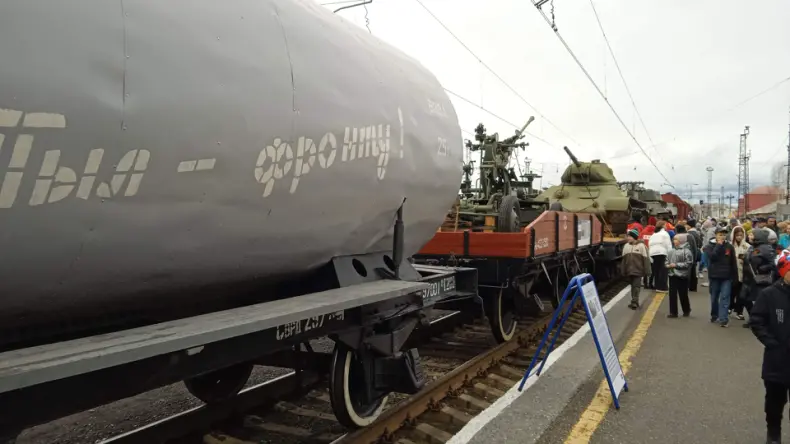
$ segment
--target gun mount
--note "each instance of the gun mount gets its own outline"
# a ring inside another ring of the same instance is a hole
[[[511,161],[516,159],[517,149],[525,150],[529,143],[522,141],[527,127],[534,121],[534,117],[530,117],[523,127],[512,136],[499,141],[499,133],[487,134],[485,126],[481,123],[476,127],[474,141],[467,140],[466,147],[471,153],[479,153],[479,160],[466,162],[463,166],[463,178],[460,188],[460,196],[442,228],[449,231],[468,229],[480,231],[517,232],[526,224],[546,209],[548,203],[535,200],[539,192],[533,188],[534,179],[542,177],[528,170],[519,175],[511,165]],[[472,180],[476,162],[479,176],[475,187]]]
[[[547,200],[550,204],[552,209],[573,212],[589,212],[597,215],[613,235],[624,235],[629,219],[633,217],[641,220],[644,216],[647,205],[638,199],[629,196],[620,188],[611,168],[606,164],[597,159],[587,162],[582,162],[572,153],[568,147],[563,148],[573,163],[566,168],[561,177],[561,184],[547,188],[537,196],[537,200]]]

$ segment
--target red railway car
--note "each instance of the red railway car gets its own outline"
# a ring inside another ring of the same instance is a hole
[[[692,210],[692,206],[673,193],[665,193],[661,195],[662,200],[668,204],[672,205],[675,209],[676,215],[676,220],[683,220],[687,219]]]
[[[608,238],[604,236],[604,225],[594,214],[553,211],[543,211],[519,232],[512,233],[469,230],[455,231],[440,231],[414,256],[417,262],[472,267],[478,269],[478,288],[495,337],[502,342],[509,340],[515,332],[516,325],[515,313],[548,311],[556,306],[570,278],[582,272],[592,273],[598,281],[612,278],[617,259],[621,254],[625,238]]]

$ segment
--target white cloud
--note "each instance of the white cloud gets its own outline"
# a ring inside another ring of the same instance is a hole
[[[621,1],[595,0],[595,5],[623,73],[655,144],[654,149],[639,123],[598,28],[589,0],[555,0],[556,23],[560,32],[656,164],[685,197],[689,183],[699,183],[697,195],[707,186],[706,166],[714,166],[713,188],[737,189],[739,135],[745,125],[751,125],[751,184],[768,184],[771,164],[785,162],[790,82],[733,109],[735,105],[790,76],[790,3],[785,0],[763,0],[756,8],[731,0],[662,1],[640,0]],[[491,74],[414,0],[374,0],[367,8],[371,32],[414,57],[432,71],[444,86],[519,126],[532,114],[537,118],[529,130],[552,145],[527,137],[531,145],[527,152],[536,168],[543,166],[544,184],[557,181],[568,160],[561,148],[567,144],[580,159],[600,158],[610,164],[619,180],[643,180],[655,188],[664,182],[619,123],[529,0],[421,0],[466,45],[544,115],[576,141],[579,146],[548,123]],[[491,132],[510,135],[515,128],[452,96],[462,128],[469,133],[482,121]],[[341,17],[365,27],[365,10],[360,7],[340,12]]]

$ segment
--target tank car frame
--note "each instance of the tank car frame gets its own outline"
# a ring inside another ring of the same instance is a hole
[[[594,214],[545,211],[531,221],[518,233],[467,230],[450,232],[438,232],[414,257],[420,263],[474,268],[478,271],[479,289],[484,309],[495,337],[500,342],[506,342],[514,336],[517,326],[516,315],[532,315],[549,311],[557,307],[563,291],[572,277],[583,272],[593,274],[597,280],[609,280],[616,272],[617,261],[621,256],[625,238],[605,238],[603,224]]]
[[[207,403],[221,403],[229,400],[243,388],[255,364],[329,372],[330,398],[333,409],[340,423],[352,428],[365,426],[378,417],[390,392],[416,393],[425,383],[416,349],[401,350],[414,329],[427,323],[425,308],[477,298],[477,269],[413,264],[402,258],[403,233],[402,212],[398,211],[393,250],[371,254],[337,257],[332,262],[339,288],[106,334],[4,352],[0,357],[0,436],[10,440],[26,428],[182,380],[192,394]],[[335,340],[334,350],[328,354],[311,350],[308,340],[325,336]]]

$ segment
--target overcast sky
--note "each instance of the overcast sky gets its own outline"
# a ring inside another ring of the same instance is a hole
[[[748,3],[732,0],[592,0],[650,136],[642,128],[598,27],[590,0],[554,0],[557,29],[655,163],[681,197],[688,197],[689,184],[697,183],[694,193],[699,199],[707,186],[706,166],[712,166],[714,195],[722,187],[737,192],[739,136],[746,124],[752,126],[748,144],[752,152],[750,175],[752,186],[769,184],[771,165],[786,162],[790,99],[790,80],[745,103],[741,103],[790,77],[790,0],[764,0]],[[520,127],[532,114],[537,118],[528,130],[550,144],[528,136],[528,155],[537,171],[544,170],[543,186],[557,183],[568,161],[561,147],[567,144],[581,160],[600,158],[611,166],[619,180],[644,180],[649,187],[671,190],[627,133],[529,0],[420,0],[485,63],[536,109],[528,107],[459,43],[415,0],[375,0],[366,7],[371,32],[419,60],[449,89]],[[450,94],[467,138],[480,121],[491,131],[510,136],[516,128]],[[344,18],[364,28],[366,11],[360,7],[338,12]],[[339,0],[316,0],[332,10],[349,3],[331,4]],[[542,8],[550,16],[550,3]]]

